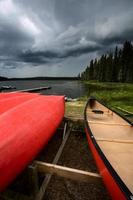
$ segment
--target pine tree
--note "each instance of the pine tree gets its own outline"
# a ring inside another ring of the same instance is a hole
[[[131,42],[126,41],[124,44],[122,54],[122,82],[124,82],[128,81],[129,77],[128,79],[128,76],[130,72],[131,65],[132,55],[132,47],[133,49]]]
[[[111,77],[112,82],[117,82],[118,80],[118,69],[119,71],[118,66],[119,62],[118,53],[118,48],[116,45],[115,54],[114,52],[114,57],[112,65],[112,79]]]
[[[112,82],[112,78],[113,68],[113,55],[114,54],[110,53],[107,58],[106,60],[106,64],[105,75],[105,81],[110,82]]]
[[[115,49],[114,55],[111,53],[103,55],[97,60],[96,58],[95,61],[91,60],[90,63],[90,64],[81,75],[82,80],[91,80],[104,81],[108,81],[117,82],[115,81],[124,82],[133,82],[133,46],[131,42],[127,41],[126,41],[123,46],[123,48],[118,50],[118,49],[117,45]]]
[[[93,77],[94,71],[93,60],[91,60],[89,70],[89,80],[93,80],[95,78]]]

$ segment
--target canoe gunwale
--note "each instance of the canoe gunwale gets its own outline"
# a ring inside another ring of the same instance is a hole
[[[84,120],[86,132],[86,134],[88,134],[91,139],[92,142],[96,150],[99,155],[105,166],[116,183],[120,189],[123,194],[124,194],[125,198],[131,200],[133,196],[133,195],[127,187],[120,177],[114,169],[111,164],[107,159],[102,151],[95,138],[92,132],[88,122],[87,119],[87,109],[90,102],[90,99],[96,100],[98,102],[103,105],[110,110],[115,113],[126,121],[132,126],[132,122],[131,122],[123,116],[110,108],[103,103],[103,102],[99,100],[94,97],[90,97],[87,102],[84,110]]]

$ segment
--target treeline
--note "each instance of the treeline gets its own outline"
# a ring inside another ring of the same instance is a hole
[[[6,77],[0,76],[0,81],[5,81],[9,79]]]
[[[93,80],[111,82],[133,82],[133,46],[131,42],[127,41],[126,41],[121,49],[118,49],[117,45],[114,53],[110,53],[102,55],[99,59],[92,60],[90,61],[90,65],[88,66],[87,67],[83,73],[81,73],[80,78],[83,80]]]
[[[31,77],[17,78],[8,78],[8,80],[79,80],[79,77],[52,77],[48,76],[50,77]]]

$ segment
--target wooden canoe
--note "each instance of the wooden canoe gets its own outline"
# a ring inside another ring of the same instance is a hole
[[[133,199],[133,157],[132,159],[133,151],[133,128],[132,123],[115,112],[93,97],[90,97],[86,105],[85,110],[85,126],[88,142],[99,170],[107,189],[110,194],[111,198],[115,200],[119,199],[122,200],[129,199]]]
[[[31,94],[29,95],[18,95],[18,100],[16,100],[17,96],[13,97],[9,95],[11,97],[4,100],[9,101],[5,105],[8,105],[4,112],[2,108],[0,108],[3,111],[0,114],[0,192],[4,189],[15,179],[17,175],[21,173],[28,164],[34,159],[41,149],[45,147],[49,140],[55,132],[61,121],[64,115],[64,96],[53,96],[35,95]],[[0,100],[0,106],[3,105],[4,107],[2,100]],[[15,103],[16,101],[16,106],[13,102],[13,99]],[[11,102],[11,108],[9,105]]]

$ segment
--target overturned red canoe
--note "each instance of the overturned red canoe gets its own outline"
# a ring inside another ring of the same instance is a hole
[[[31,95],[31,93],[25,92],[9,92],[7,93],[0,93],[0,100],[8,98],[21,96],[26,95]]]
[[[8,110],[13,108],[14,110],[14,107],[18,106],[18,105],[30,100],[34,98],[36,98],[40,95],[38,94],[28,94],[30,95],[25,94],[21,95],[23,94],[19,95],[21,94],[18,94],[11,96],[7,98],[7,95],[6,98],[2,98],[2,100],[0,97],[0,114],[1,114],[7,111]],[[1,98],[1,94],[0,96]]]
[[[0,192],[24,169],[28,163],[32,161],[42,148],[44,148],[55,131],[59,125],[64,115],[64,96],[47,96],[39,95],[34,98],[28,99],[11,108],[7,109],[7,111],[0,114]]]

